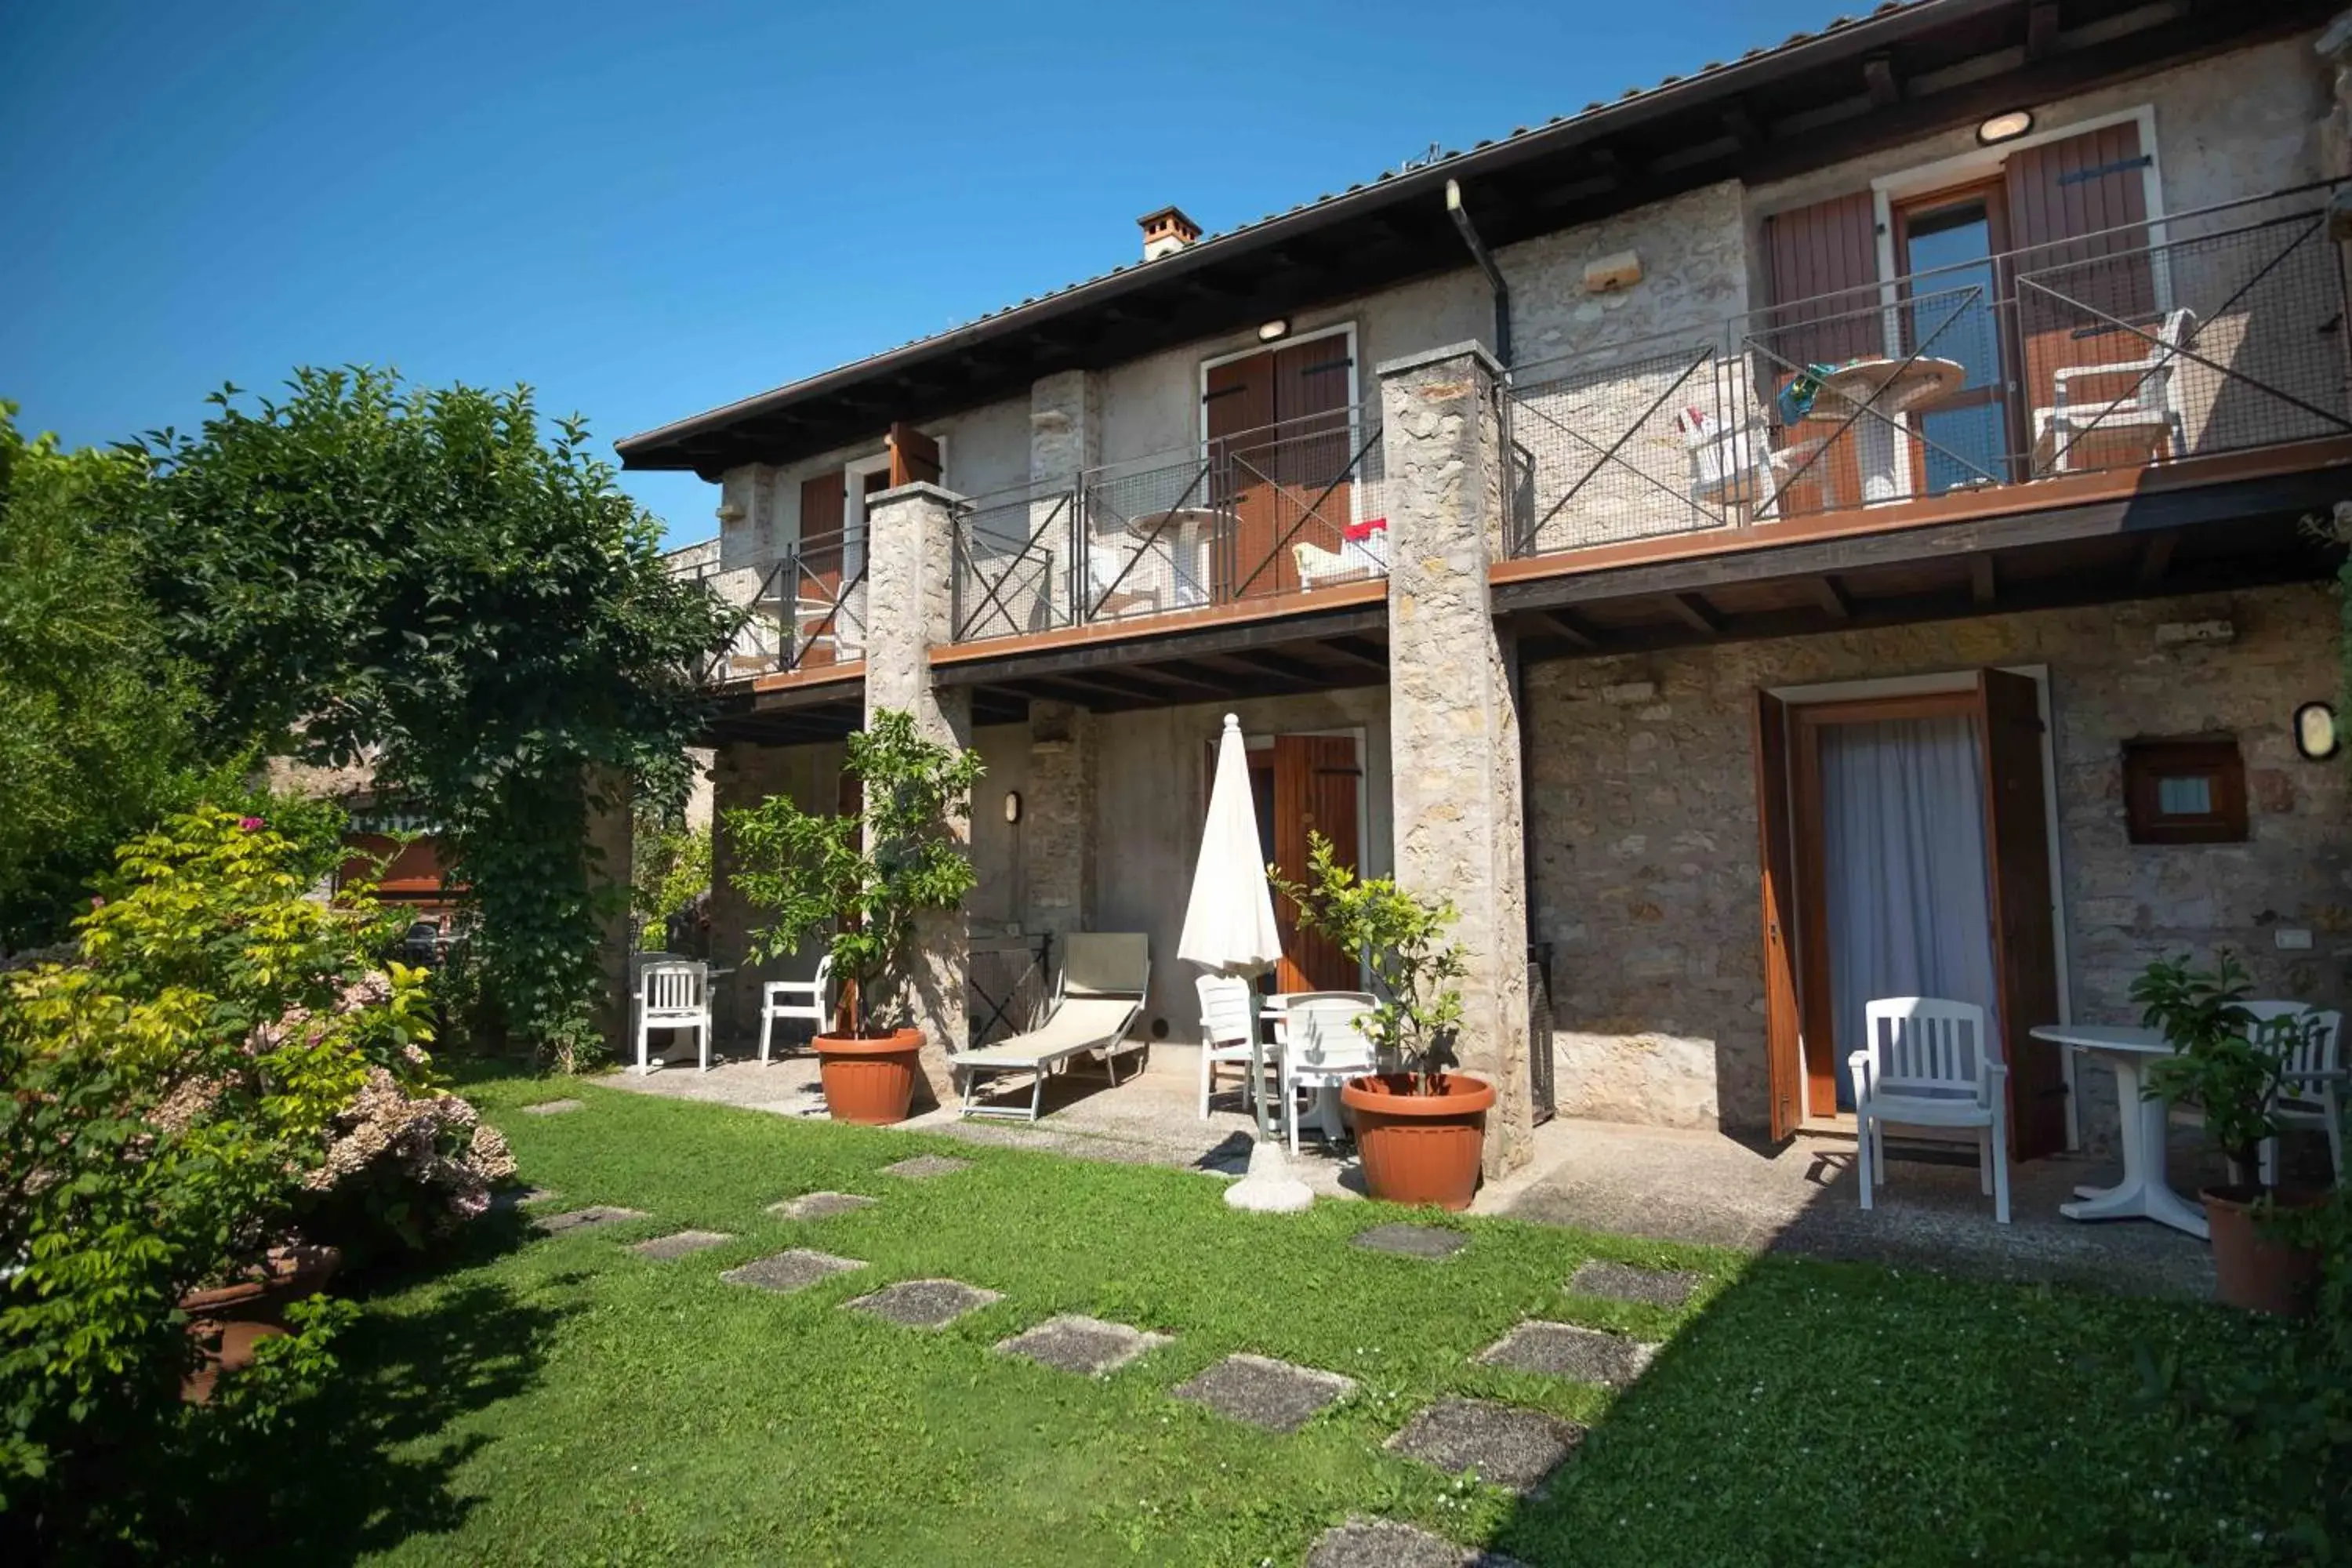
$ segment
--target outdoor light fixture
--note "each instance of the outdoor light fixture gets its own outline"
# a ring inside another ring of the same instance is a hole
[[[1017,824],[1021,818],[1023,805],[1022,797],[1018,792],[1007,791],[1003,799],[1003,820],[1008,824]]]
[[[2299,706],[2294,713],[2294,732],[2298,752],[2306,760],[2318,761],[2335,756],[2340,746],[2335,710],[2326,701],[2311,701]]]
[[[1275,342],[1287,335],[1291,326],[1286,319],[1278,319],[1263,323],[1257,330],[1258,340],[1265,342]]]
[[[2028,132],[2032,127],[2032,116],[2028,110],[2019,110],[1997,115],[1983,121],[1977,130],[1977,140],[1984,146],[2012,140]]]

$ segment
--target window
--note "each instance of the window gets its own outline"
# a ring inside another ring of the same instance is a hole
[[[2230,736],[2127,742],[2123,753],[2124,788],[2129,841],[2137,844],[2179,844],[2242,842],[2249,837],[2243,764],[2235,739]]]

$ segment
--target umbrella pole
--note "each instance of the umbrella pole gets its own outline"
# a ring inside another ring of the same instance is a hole
[[[1265,1045],[1255,1005],[1251,1006],[1251,1084],[1254,1094],[1256,1134],[1246,1175],[1227,1189],[1223,1198],[1230,1207],[1256,1212],[1300,1212],[1312,1206],[1313,1191],[1292,1173],[1278,1128],[1269,1129],[1265,1089]]]

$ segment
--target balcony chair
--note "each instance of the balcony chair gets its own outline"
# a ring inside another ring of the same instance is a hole
[[[1163,606],[1156,560],[1138,559],[1130,570],[1129,563],[1137,552],[1113,545],[1096,543],[1087,546],[1089,612],[1099,603],[1101,614],[1117,617],[1141,610],[1156,612]]]
[[[711,1030],[708,965],[698,961],[683,961],[663,956],[644,963],[639,966],[635,995],[637,1072],[640,1077],[650,1074],[649,1035],[655,1030],[691,1030],[697,1036],[699,1070],[706,1072],[710,1068]]]
[[[1865,1006],[1867,1043],[1848,1056],[1853,1080],[1857,1125],[1857,1165],[1862,1209],[1873,1209],[1874,1189],[1885,1181],[1884,1124],[1888,1121],[1909,1125],[1977,1129],[1982,1191],[1993,1197],[1997,1223],[2010,1224],[2006,1127],[2006,1066],[1993,1058],[1982,1006],[1941,999],[1909,997],[1869,1001]]]
[[[1299,542],[1291,546],[1301,588],[1310,590],[1326,582],[1358,581],[1385,575],[1388,568],[1385,519],[1375,525],[1367,527],[1361,537],[1346,537],[1338,552],[1325,550],[1310,542]]]
[[[760,1061],[764,1065],[770,1062],[773,1026],[780,1021],[803,1021],[811,1024],[814,1032],[822,1034],[829,1022],[833,961],[829,953],[821,958],[812,979],[771,981],[763,984],[761,1020]]]
[[[2273,1107],[2273,1119],[2287,1128],[2325,1131],[2328,1141],[2334,1181],[2340,1186],[2347,1183],[2342,1089],[2347,1078],[2342,1052],[2342,1016],[2339,1012],[2315,1009],[2294,1001],[2251,1001],[2241,1004],[2259,1023],[2284,1018],[2305,1020],[2302,1037],[2291,1054],[2285,1079]],[[2278,1139],[2265,1140],[2260,1149],[2260,1180],[2266,1185],[2276,1185],[2279,1163]]]
[[[2188,309],[2175,309],[2165,317],[2151,353],[2133,362],[2058,368],[2051,373],[2053,405],[2033,410],[2033,447],[2036,471],[2068,472],[2073,468],[2074,442],[2081,435],[2137,429],[2165,440],[2164,460],[2177,460],[2188,453],[2185,419],[2177,374],[2179,358],[2196,331],[2198,318]],[[2133,377],[2127,391],[2109,400],[2084,400],[2073,384],[2088,378]],[[2045,440],[2051,447],[2046,471],[2041,457]]]
[[[1051,1013],[1042,1026],[984,1047],[950,1054],[948,1061],[962,1083],[961,1116],[1035,1121],[1041,1114],[1043,1085],[1048,1075],[1087,1052],[1100,1050],[1111,1082],[1115,1085],[1117,1050],[1145,1004],[1149,979],[1148,937],[1141,933],[1073,933],[1066,939]],[[983,1076],[1024,1072],[1033,1076],[1031,1099],[1026,1108],[987,1106],[978,1100],[979,1081]]]
[[[1328,1143],[1335,1143],[1342,1133],[1336,1101],[1329,1094],[1349,1079],[1379,1069],[1374,1048],[1362,1034],[1358,1022],[1376,1003],[1369,994],[1349,992],[1298,993],[1281,997],[1276,1027],[1281,1063],[1281,1100],[1290,1153],[1299,1153],[1299,1092],[1316,1090],[1324,1115],[1323,1127]]]
[[[1251,1008],[1255,998],[1248,981],[1231,975],[1203,974],[1195,978],[1202,1016],[1199,1119],[1208,1120],[1217,1068],[1238,1064],[1245,1076],[1243,1087],[1244,1107],[1255,1107],[1264,1087],[1252,1079],[1248,1068],[1253,1057]]]

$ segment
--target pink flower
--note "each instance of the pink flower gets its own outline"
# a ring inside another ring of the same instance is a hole
[[[264,819],[258,816],[247,816],[240,818],[238,825],[241,831],[253,832],[261,829],[265,825]]]

